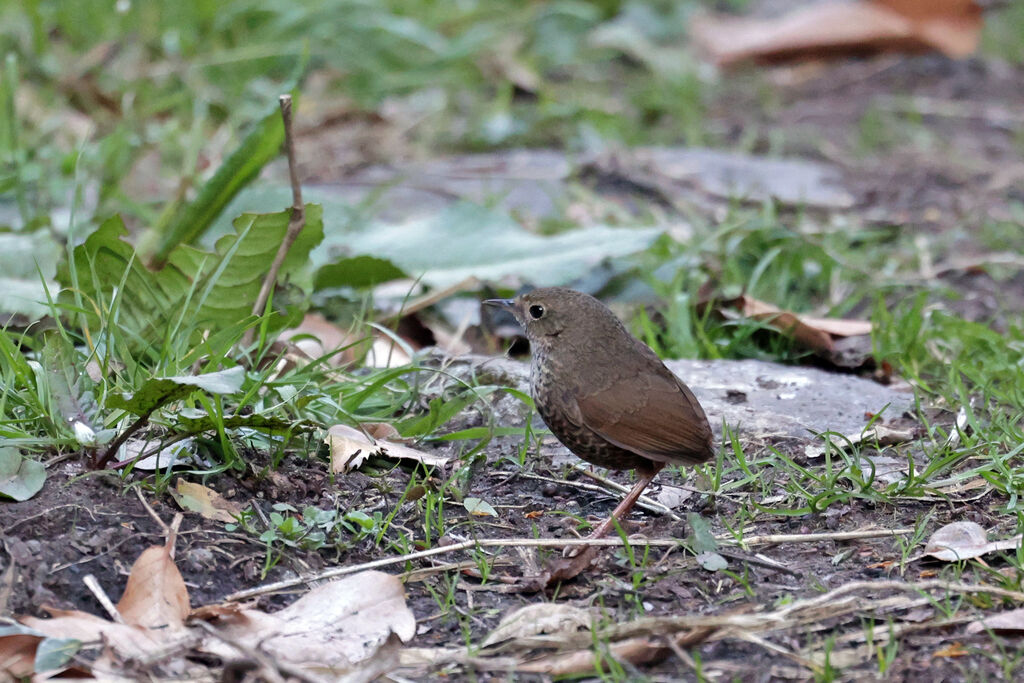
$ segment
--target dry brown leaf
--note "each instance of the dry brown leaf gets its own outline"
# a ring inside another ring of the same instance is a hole
[[[501,620],[498,625],[482,642],[481,647],[486,647],[510,639],[585,629],[590,628],[597,614],[591,610],[583,609],[562,603],[536,603],[516,609],[506,614]]]
[[[449,459],[443,456],[433,455],[387,439],[371,440],[361,431],[345,425],[333,425],[328,430],[325,440],[331,451],[331,468],[334,473],[344,473],[356,469],[371,455],[375,454],[388,458],[416,461],[431,467],[443,466]]]
[[[744,294],[736,299],[725,303],[739,308],[742,315],[765,323],[792,337],[804,346],[817,351],[828,352],[833,351],[833,337],[844,337],[871,334],[872,326],[869,321],[819,318],[792,313]]]
[[[0,636],[0,680],[17,680],[31,676],[35,671],[35,657],[38,644],[43,640],[43,636],[24,634],[18,634]]]
[[[133,566],[117,611],[125,623],[116,623],[81,611],[67,611],[44,607],[52,618],[21,617],[21,623],[49,636],[57,638],[69,638],[85,642],[103,640],[116,654],[119,661],[144,659],[158,652],[165,652],[178,640],[185,642],[192,638],[183,624],[189,612],[189,598],[184,582],[173,561],[173,551],[179,519],[175,520],[165,546],[150,547],[141,554]],[[185,673],[187,664],[185,660],[167,664],[174,672]]]
[[[228,523],[232,523],[241,515],[242,509],[240,505],[224,498],[217,492],[205,486],[179,478],[176,483],[176,488],[168,492],[183,510],[195,512],[207,519]]]
[[[831,2],[817,3],[771,19],[706,17],[693,23],[694,40],[719,64],[725,66],[748,60],[767,62],[883,50],[914,51],[938,50],[951,57],[965,57],[976,50],[982,22],[982,11],[974,0],[870,0],[863,2]]]
[[[995,551],[1016,549],[1021,543],[1021,535],[999,541],[988,541],[986,532],[978,523],[967,521],[960,521],[945,525],[933,534],[926,545],[924,553],[942,561],[950,562],[974,558]]]
[[[953,642],[940,649],[933,653],[932,658],[954,658],[966,656],[970,652],[959,642]]]
[[[965,631],[969,634],[975,634],[991,630],[996,631],[1024,631],[1024,608],[1017,608],[1017,609],[1006,611],[971,623]]]
[[[172,532],[164,546],[150,547],[141,554],[132,567],[123,596],[116,607],[126,623],[154,629],[176,629],[182,627],[190,611],[188,592],[183,579],[173,560],[173,550],[176,534]]]
[[[518,671],[548,674],[554,676],[563,676],[591,672],[599,666],[599,656],[592,648],[568,653],[557,653],[544,656],[523,663],[516,667]],[[609,654],[615,659],[637,665],[659,661],[665,657],[670,651],[663,638],[643,636],[645,637],[631,638],[609,644],[607,648]]]
[[[68,611],[43,607],[52,617],[48,619],[32,617],[22,617],[18,620],[23,624],[54,638],[68,638],[88,642],[102,639],[112,647],[121,658],[141,659],[156,652],[162,651],[174,640],[175,636],[185,634],[183,630],[179,631],[167,629],[153,630],[133,625],[115,623],[94,615],[79,611]]]
[[[253,609],[242,609],[237,613],[220,616],[216,621],[217,629],[227,639],[265,652],[278,661],[300,667],[312,673],[331,676],[331,680],[354,681],[372,680],[397,664],[398,640],[409,641],[416,633],[415,617],[406,605],[403,586],[396,577],[381,572],[367,571],[318,586],[288,607],[270,614]],[[236,658],[239,653],[220,639],[209,638],[201,646],[207,652],[228,658]]]

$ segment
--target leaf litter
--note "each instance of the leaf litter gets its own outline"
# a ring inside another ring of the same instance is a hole
[[[53,665],[38,654],[46,642],[60,645],[68,654],[77,650],[84,656],[77,659],[80,666],[92,661],[92,675],[133,677],[148,662],[148,675],[200,678],[214,676],[214,671],[196,662],[193,657],[201,651],[230,661],[260,651],[264,664],[285,673],[299,671],[316,680],[369,681],[397,666],[397,650],[415,635],[416,618],[406,604],[403,586],[396,577],[380,572],[366,571],[315,587],[286,608],[270,612],[234,604],[205,606],[192,610],[186,585],[175,563],[174,550],[181,519],[179,514],[168,530],[166,544],[147,548],[132,566],[124,592],[116,606],[110,605],[110,620],[81,611],[45,608],[51,618],[19,617],[22,627],[0,629],[1,671],[20,676],[59,673],[42,667]],[[89,651],[98,656],[91,661]]]

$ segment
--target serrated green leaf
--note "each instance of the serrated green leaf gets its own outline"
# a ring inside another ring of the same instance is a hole
[[[264,277],[287,231],[291,213],[290,209],[279,213],[265,214],[246,213],[233,221],[236,233],[223,236],[216,243],[216,254],[221,256],[215,268],[208,264],[210,257],[209,253],[190,247],[183,247],[172,253],[169,264],[185,272],[204,272],[205,276],[200,280],[197,319],[207,326],[213,321],[236,321],[248,316],[257,297]],[[309,253],[323,239],[322,206],[310,204],[305,206],[305,227],[291,247],[281,267],[280,276],[306,293],[312,290],[311,274],[306,267]]]
[[[225,370],[202,375],[161,378],[151,378],[129,397],[113,395],[109,397],[107,402],[109,407],[128,411],[136,415],[148,415],[163,406],[186,397],[196,390],[202,390],[211,394],[231,394],[239,390],[245,377],[245,370],[239,366]]]
[[[276,103],[274,107],[225,160],[212,177],[204,183],[196,199],[174,214],[172,219],[163,227],[157,226],[140,240],[140,252],[152,256],[147,259],[152,265],[159,267],[169,260],[174,250],[180,245],[193,243],[221,214],[233,198],[256,177],[265,164],[279,154],[284,140],[284,129],[280,111]]]
[[[290,211],[273,214],[246,214],[236,220],[237,233],[221,237],[212,253],[185,246],[174,251],[167,266],[159,271],[150,271],[140,263],[131,246],[121,238],[127,233],[121,218],[115,216],[104,223],[73,251],[80,293],[88,299],[84,315],[87,326],[98,329],[102,320],[112,318],[115,300],[118,325],[130,346],[146,348],[180,321],[186,321],[196,335],[207,337],[248,318],[262,281],[287,229]],[[298,286],[305,295],[311,290],[311,277],[307,267],[309,251],[322,240],[322,209],[315,205],[306,205],[306,225],[291,249],[280,271],[281,280]],[[305,306],[305,299],[285,316],[278,316],[273,326],[278,327],[300,318]],[[70,270],[66,264],[59,270],[58,279],[65,288],[72,287]],[[61,294],[61,301],[71,305],[74,300],[72,293],[66,289]]]
[[[46,477],[45,469],[42,464],[37,461],[23,457],[19,450],[6,446],[0,448],[0,496],[5,496],[18,501],[28,500],[42,488]]]
[[[46,336],[40,359],[45,370],[50,393],[56,402],[56,407],[65,427],[80,424],[95,432],[97,428],[95,424],[99,408],[92,394],[93,382],[85,371],[83,360],[69,340],[57,333],[51,333]]]

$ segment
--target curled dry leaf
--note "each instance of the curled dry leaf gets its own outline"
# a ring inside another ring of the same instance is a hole
[[[596,616],[594,611],[575,607],[562,603],[538,603],[521,607],[506,614],[495,629],[486,637],[481,646],[486,647],[512,639],[586,629],[590,628]]]
[[[240,505],[224,498],[217,492],[205,486],[179,478],[176,483],[176,488],[168,492],[183,510],[195,512],[207,519],[228,523],[234,522],[243,510]]]
[[[403,586],[396,577],[381,572],[367,571],[318,586],[288,607],[270,614],[254,609],[245,609],[217,616],[215,626],[226,639],[267,653],[276,660],[299,667],[313,674],[331,676],[331,680],[354,681],[371,681],[396,665],[399,646],[396,639],[405,642],[415,635],[416,625],[414,616],[405,603]],[[227,658],[238,658],[238,652],[223,640],[211,637],[202,644],[202,650]]]
[[[888,50],[913,51],[938,50],[951,57],[965,57],[976,49],[982,23],[982,11],[975,0],[867,0],[861,1],[815,3],[776,18],[762,19],[707,17],[692,24],[695,41],[719,64],[725,66],[746,60],[773,61],[810,58],[856,52]]]
[[[1008,539],[999,541],[988,541],[986,531],[978,524],[967,520],[948,524],[935,532],[925,546],[924,553],[942,561],[950,562],[963,560],[981,556],[994,551],[1016,549],[1021,543],[1021,534]]]
[[[448,458],[427,453],[387,439],[371,439],[361,431],[345,425],[333,425],[328,430],[325,440],[331,451],[331,468],[334,473],[345,473],[358,468],[369,457],[374,454],[387,458],[415,461],[431,467],[441,466],[448,462]]]
[[[772,304],[758,300],[745,294],[722,304],[737,308],[742,316],[763,322],[795,340],[807,348],[820,352],[832,352],[834,348],[833,339],[837,337],[847,337],[871,334],[872,326],[869,321],[842,319],[820,318],[798,314],[780,309]]]

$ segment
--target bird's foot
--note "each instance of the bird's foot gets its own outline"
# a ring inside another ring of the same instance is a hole
[[[546,567],[547,581],[547,586],[551,587],[561,582],[574,578],[588,568],[601,550],[601,546],[582,546],[575,556],[558,558],[550,562]]]

